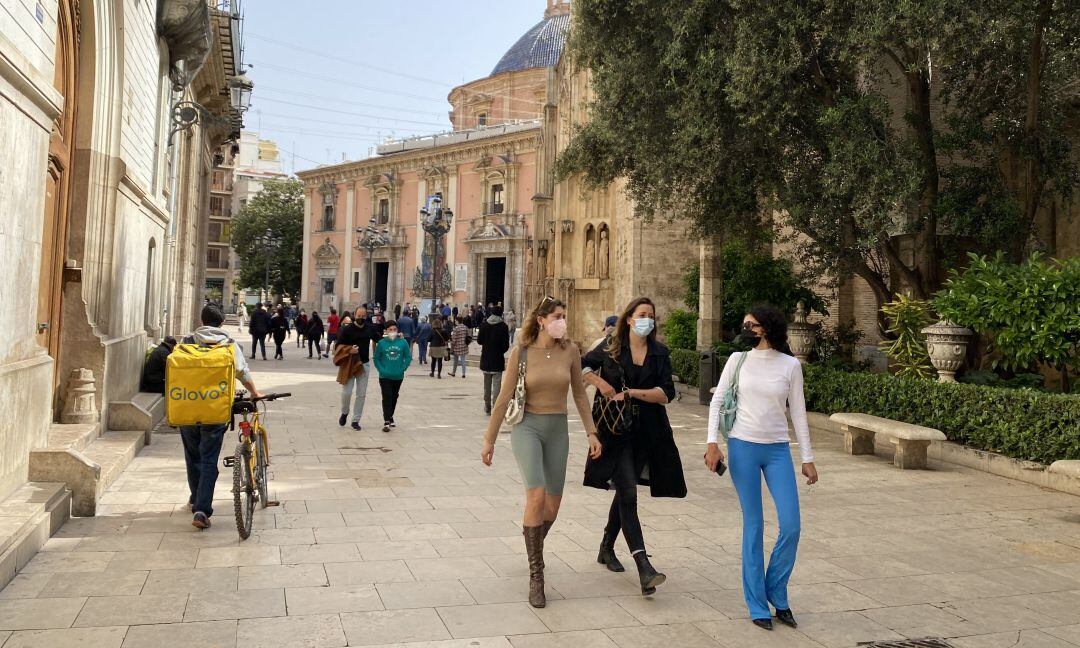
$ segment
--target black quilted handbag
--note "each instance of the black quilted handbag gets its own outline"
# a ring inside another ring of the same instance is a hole
[[[623,399],[617,401],[599,395],[594,401],[592,408],[592,414],[594,422],[598,430],[617,436],[629,433],[633,430],[638,409],[628,394],[628,390],[625,385],[625,374],[621,364],[615,363],[619,369],[622,386]]]

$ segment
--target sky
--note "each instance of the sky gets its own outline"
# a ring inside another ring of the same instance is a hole
[[[326,164],[369,157],[371,147],[389,137],[400,138],[450,130],[448,92],[460,84],[488,76],[502,55],[529,29],[543,18],[546,0],[307,0],[248,0],[242,4],[244,61],[255,87],[243,127],[278,143],[286,173]]]

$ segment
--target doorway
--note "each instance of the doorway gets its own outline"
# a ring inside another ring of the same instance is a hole
[[[388,299],[389,262],[375,262],[375,272],[374,301],[382,306],[384,311],[389,309],[390,305]]]
[[[322,294],[321,298],[320,311],[324,317],[328,312],[331,307],[336,307],[335,283],[335,279],[330,279],[324,278],[322,281]]]
[[[483,304],[497,304],[505,301],[505,285],[506,257],[485,258],[485,279]]]

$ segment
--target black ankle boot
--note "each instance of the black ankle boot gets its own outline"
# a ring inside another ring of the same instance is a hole
[[[642,593],[645,596],[649,596],[655,593],[657,587],[666,581],[666,577],[664,574],[657,572],[648,559],[648,555],[644,550],[633,554],[638,570]]]
[[[597,562],[605,565],[609,571],[620,573],[626,570],[617,557],[614,551],[614,547],[615,537],[606,532],[601,543],[598,555]]]

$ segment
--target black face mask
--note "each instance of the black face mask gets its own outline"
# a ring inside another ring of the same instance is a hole
[[[761,336],[750,330],[742,330],[736,338],[737,342],[742,345],[752,348],[756,348],[761,340]]]

